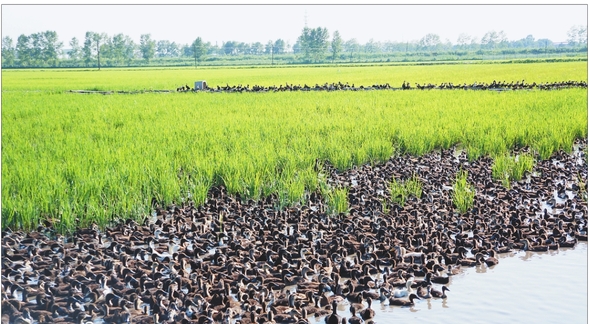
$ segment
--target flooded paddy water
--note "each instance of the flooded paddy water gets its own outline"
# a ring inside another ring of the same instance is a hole
[[[544,252],[517,251],[499,255],[499,264],[490,268],[485,265],[470,268],[464,268],[464,272],[451,277],[450,282],[446,286],[450,289],[446,299],[435,298],[416,300],[415,306],[407,307],[389,306],[387,301],[382,303],[374,302],[372,307],[375,311],[374,322],[379,323],[557,323],[588,323],[588,284],[587,261],[588,251],[586,242],[581,242],[576,247]],[[349,303],[345,302],[338,306],[338,314],[350,319]],[[325,323],[324,318],[309,317],[310,323]],[[442,285],[434,285],[439,290]]]

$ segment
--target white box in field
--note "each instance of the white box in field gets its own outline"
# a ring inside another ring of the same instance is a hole
[[[203,81],[195,81],[194,86],[194,90],[206,90],[207,88],[207,84],[205,80],[201,80]]]

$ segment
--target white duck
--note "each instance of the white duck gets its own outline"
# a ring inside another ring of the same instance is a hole
[[[393,291],[393,297],[398,298],[402,298],[407,296],[411,293],[413,292],[412,285],[414,281],[414,278],[412,277],[408,279],[406,283],[406,287],[401,289],[397,289]]]

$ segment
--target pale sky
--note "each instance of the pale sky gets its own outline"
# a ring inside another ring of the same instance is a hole
[[[331,37],[337,29],[344,41],[354,38],[362,45],[372,39],[376,41],[417,41],[429,33],[437,34],[444,43],[447,39],[456,45],[459,34],[464,33],[479,40],[489,31],[504,32],[509,40],[519,40],[531,34],[536,40],[546,38],[556,42],[567,41],[567,33],[573,25],[587,25],[588,5],[583,3],[566,5],[535,4],[509,5],[489,4],[422,4],[418,5],[378,4],[367,5],[345,4],[312,5],[306,4],[287,4],[161,5],[134,4],[126,5],[76,5],[72,4],[54,5],[38,5],[2,4],[2,36],[10,36],[15,44],[18,37],[48,30],[56,31],[65,48],[69,48],[69,41],[75,36],[82,44],[86,32],[91,31],[113,35],[120,33],[130,36],[137,44],[141,34],[151,34],[152,39],[173,41],[179,44],[189,44],[197,37],[220,46],[223,41],[256,42],[266,43],[281,38],[293,46],[306,23],[311,28],[326,27]]]

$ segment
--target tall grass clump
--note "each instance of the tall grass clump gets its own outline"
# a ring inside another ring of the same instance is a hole
[[[492,167],[492,175],[493,179],[501,181],[505,188],[510,188],[510,181],[520,181],[526,172],[530,172],[534,166],[534,157],[530,154],[520,154],[516,156],[512,156],[508,153],[495,157]]]
[[[326,197],[327,209],[328,214],[334,216],[348,213],[349,209],[349,205],[348,196],[349,190],[346,188],[334,188],[328,192]]]
[[[415,174],[410,178],[403,182],[396,180],[398,179],[393,178],[389,185],[389,191],[391,198],[391,202],[396,203],[401,206],[404,206],[408,198],[412,196],[417,198],[421,198],[422,192],[422,183]]]
[[[464,170],[458,172],[455,182],[453,186],[453,195],[452,193],[453,202],[456,207],[461,214],[465,213],[473,207],[474,203],[475,191],[474,186],[467,182],[468,172]]]

